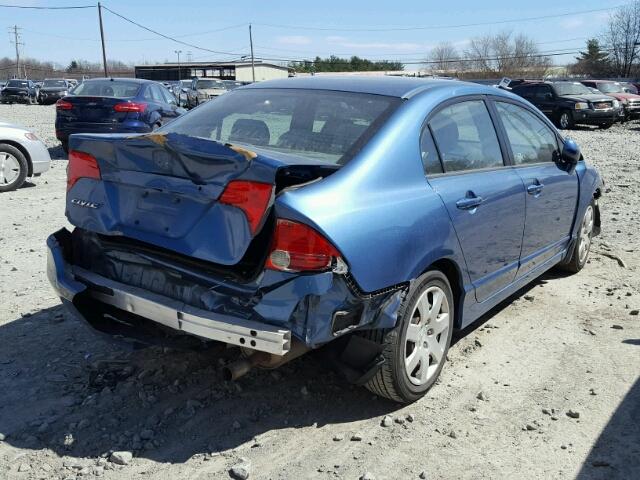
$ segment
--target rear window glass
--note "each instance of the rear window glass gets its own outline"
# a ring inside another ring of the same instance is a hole
[[[26,88],[28,85],[28,81],[11,80],[7,83],[7,87],[24,88]]]
[[[225,85],[222,81],[218,80],[204,80],[200,79],[198,80],[197,81],[197,88],[200,89],[226,89]]]
[[[243,144],[319,160],[328,163],[345,164],[363,143],[375,131],[390,112],[402,101],[398,98],[367,94],[314,90],[284,89],[242,89],[230,92],[209,102],[172,122],[161,130],[210,139],[223,143]]]
[[[45,80],[43,86],[48,88],[51,87],[67,87],[67,83],[63,80]]]
[[[128,81],[108,80],[98,80],[94,81],[85,81],[73,90],[73,95],[82,96],[100,96],[121,98],[134,97],[136,96],[140,88],[140,84]]]

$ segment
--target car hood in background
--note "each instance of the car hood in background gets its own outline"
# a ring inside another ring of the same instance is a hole
[[[623,100],[640,100],[640,95],[633,94],[631,93],[610,93],[606,94],[608,95],[622,101]]]
[[[582,95],[563,95],[559,97],[561,98],[578,102],[592,102],[590,103],[599,102],[610,102],[614,99],[610,96],[602,94],[586,94]]]

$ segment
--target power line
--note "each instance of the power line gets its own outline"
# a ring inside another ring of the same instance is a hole
[[[369,27],[365,28],[351,27],[321,27],[311,26],[262,23],[255,23],[253,24],[265,27],[299,30],[334,31],[361,32],[384,32],[401,31],[424,30],[447,29],[461,28],[515,23],[565,17],[613,10],[632,4],[630,3],[604,8],[568,12],[566,13],[540,16],[485,22],[449,25],[414,26],[408,27]]]
[[[23,9],[46,10],[68,10],[83,9],[96,8],[96,5],[67,6],[63,7],[61,6],[57,7],[37,6],[31,6],[8,4],[0,4],[0,8],[10,8]]]
[[[217,51],[189,43],[183,41],[171,36],[167,35],[145,26],[114,11],[103,5],[103,9],[120,18],[136,26],[166,39],[192,48],[217,54],[234,55],[240,55],[237,53],[225,52],[221,51]]]

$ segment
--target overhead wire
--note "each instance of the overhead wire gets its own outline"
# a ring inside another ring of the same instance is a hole
[[[496,21],[480,22],[461,24],[419,26],[399,27],[369,27],[365,28],[353,27],[320,27],[309,25],[294,25],[263,23],[257,22],[252,24],[266,27],[296,30],[337,31],[358,32],[383,32],[423,30],[450,29],[482,26],[497,25],[511,23],[533,21],[554,18],[558,18],[614,10],[631,4],[631,2],[619,5],[603,8],[585,10],[531,17],[509,19]]]

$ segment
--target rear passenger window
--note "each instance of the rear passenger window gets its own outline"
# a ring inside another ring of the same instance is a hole
[[[490,116],[485,104],[481,99],[462,102],[446,107],[433,116],[429,124],[441,157],[445,172],[463,171],[497,167],[504,165],[500,148],[495,130]]]
[[[555,153],[558,147],[556,137],[552,130],[533,114],[524,108],[513,104],[502,102],[495,102],[496,107],[506,132],[516,165],[529,164],[543,162],[550,162],[555,160]]]
[[[422,134],[420,143],[421,151],[421,156],[424,169],[427,174],[434,174],[443,173],[443,168],[433,141],[432,136],[427,126]]]

